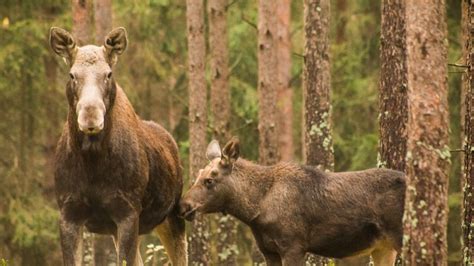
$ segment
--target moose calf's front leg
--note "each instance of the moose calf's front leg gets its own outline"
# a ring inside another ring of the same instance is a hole
[[[65,266],[71,266],[78,265],[76,266],[82,265],[82,224],[67,218],[64,212],[62,210],[61,215],[59,222],[60,232],[61,245],[63,254],[63,262]]]
[[[117,222],[117,239],[116,239],[118,247],[118,265],[122,265],[125,260],[127,266],[136,265],[137,254],[138,250],[138,243],[139,221],[139,217],[138,213],[133,213],[120,220],[122,221]]]

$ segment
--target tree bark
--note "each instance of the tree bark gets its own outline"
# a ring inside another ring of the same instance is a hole
[[[76,39],[77,44],[81,46],[86,44],[90,44],[93,40],[92,35],[93,37],[93,4],[92,0],[72,0],[72,17],[73,21],[72,32],[73,35]]]
[[[207,108],[207,92],[205,76],[205,56],[206,52],[204,32],[204,1],[198,0],[187,0],[186,5],[188,50],[189,94],[189,130],[190,152],[190,163],[189,176],[194,180],[199,170],[206,165],[207,161],[205,157],[206,146]],[[201,215],[194,220],[192,233],[190,237],[190,259],[191,263],[199,265],[208,265],[209,261],[208,234],[208,223],[206,217]]]
[[[407,151],[407,133],[408,111],[408,93],[407,89],[408,83],[407,55],[406,38],[406,23],[405,18],[406,6],[404,0],[383,0],[382,5],[381,46],[381,64],[380,83],[379,106],[379,124],[380,136],[378,166],[405,172],[405,159]]]
[[[259,8],[258,12],[259,17],[258,26],[258,80],[259,116],[259,159],[260,163],[267,165],[275,164],[279,159],[277,125],[276,104],[278,81],[275,77],[277,76],[276,66],[277,62],[276,47],[277,44],[276,39],[277,34],[276,29],[276,6],[273,1],[259,0]]]
[[[471,1],[463,0],[463,14],[465,14],[464,21],[466,26],[465,35],[465,53],[467,57],[468,72],[465,78],[466,82],[464,97],[464,130],[465,140],[463,140],[465,154],[464,169],[464,184],[463,191],[464,195],[463,206],[463,230],[462,243],[463,265],[471,265],[474,261],[474,202],[473,198],[474,188],[474,140],[474,100],[473,96],[474,92],[474,10],[474,5]]]
[[[445,18],[445,2],[441,0],[425,0],[421,1],[407,1],[405,17],[406,21],[407,65],[408,75],[408,107],[406,168],[407,178],[407,189],[405,203],[404,226],[403,259],[406,265],[447,265],[447,220],[448,172],[450,164],[450,155],[448,139],[449,125],[447,95],[447,28]]]
[[[231,111],[229,82],[228,53],[227,18],[227,0],[208,0],[209,36],[209,43],[211,58],[210,62],[211,66],[211,96],[210,94],[213,134],[213,138],[218,140],[222,145],[231,138],[229,129]],[[218,227],[217,241],[218,265],[236,265],[237,247],[236,239],[237,221],[232,216],[218,214],[214,216]]]
[[[329,46],[330,0],[305,0],[304,11],[305,47],[303,78],[304,126],[304,158],[305,164],[313,165],[324,171],[330,171],[334,170],[334,160],[331,127],[330,77]],[[326,264],[328,260],[323,258],[309,255],[306,261],[311,264]]]
[[[276,9],[277,23],[277,42],[276,46],[277,62],[278,90],[278,101],[277,105],[278,109],[278,139],[279,151],[282,161],[290,161],[294,159],[293,128],[293,91],[290,86],[291,72],[291,41],[290,30],[291,0],[278,0]]]
[[[95,40],[97,45],[101,45],[104,43],[106,35],[112,30],[112,0],[94,0],[94,8],[95,30]]]

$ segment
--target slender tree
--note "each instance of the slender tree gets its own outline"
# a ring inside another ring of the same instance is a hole
[[[97,45],[102,45],[108,32],[112,31],[112,0],[93,0],[94,13],[95,43]],[[103,235],[94,235],[94,257],[95,265],[106,265],[114,261],[116,254],[112,238],[111,236]]]
[[[329,50],[329,24],[330,0],[305,0],[305,10],[304,15],[305,19],[305,36],[304,79],[303,83],[304,89],[304,157],[307,164],[314,165],[323,170],[333,170],[334,166],[334,161],[331,130],[330,75]]]
[[[404,242],[403,255],[405,263],[411,265],[422,264],[446,264],[447,258],[447,216],[448,208],[447,203],[449,159],[450,155],[448,144],[448,127],[449,129],[447,98],[447,58],[445,10],[445,2],[441,0],[429,1],[406,1],[406,30],[408,82],[408,108],[409,112],[407,127],[408,135],[406,161],[406,171],[408,177],[404,219]]]
[[[291,70],[291,45],[290,26],[291,4],[291,0],[278,0],[276,8],[277,26],[277,37],[276,42],[278,89],[278,133],[278,138],[279,152],[282,160],[286,161],[290,161],[294,159],[293,128],[293,92],[290,86]]]
[[[105,37],[112,29],[112,0],[94,0],[94,8],[95,30],[95,38],[96,44],[101,45],[104,41]]]
[[[209,43],[211,58],[210,62],[211,66],[211,91],[210,99],[213,129],[213,138],[217,139],[220,143],[224,143],[231,138],[229,129],[231,112],[229,82],[228,53],[227,14],[226,5],[227,7],[227,0],[208,0],[209,34]],[[221,265],[236,265],[237,248],[236,241],[237,222],[232,216],[216,215],[218,228],[217,241],[218,263]]]
[[[383,0],[382,5],[381,46],[381,63],[379,105],[380,118],[379,119],[380,140],[379,145],[379,166],[402,171],[406,169],[405,159],[407,151],[407,133],[408,111],[408,90],[407,92],[408,80],[406,34],[406,23],[405,19],[406,5],[404,0]]]
[[[194,180],[199,170],[206,165],[207,161],[205,155],[207,141],[206,137],[207,117],[207,92],[205,76],[205,56],[206,52],[204,30],[204,1],[200,0],[187,0],[186,5],[188,48],[188,62],[189,82],[188,86],[189,108],[189,130],[190,152],[190,168],[189,172],[191,179],[190,181]],[[193,223],[193,229],[190,238],[190,261],[195,264],[200,265],[208,265],[209,261],[208,236],[207,220],[204,215],[195,219]]]
[[[93,0],[72,0],[72,32],[78,45],[84,45],[89,44],[94,40],[93,35],[94,31],[93,24]],[[83,245],[84,256],[83,261],[88,264],[94,265],[95,260],[94,255],[95,251],[94,250],[94,235],[86,232],[85,231],[83,236],[84,240]]]
[[[94,30],[93,25],[93,0],[72,0],[72,17],[73,21],[72,32],[76,39],[76,42],[80,45],[90,44],[93,40],[93,34]]]
[[[330,4],[330,0],[305,0],[304,11],[305,47],[303,78],[304,122],[304,159],[306,164],[315,166],[324,171],[330,171],[334,170],[334,161],[331,129],[330,76],[329,47],[329,36]],[[326,264],[326,259],[310,255],[307,260],[311,264]]]
[[[259,159],[260,163],[268,165],[276,163],[279,159],[278,145],[276,105],[278,84],[276,64],[277,66],[277,44],[276,39],[277,35],[276,28],[276,2],[265,0],[259,0],[258,21],[258,88],[259,110]]]
[[[462,250],[463,256],[463,265],[472,265],[474,262],[474,202],[473,198],[474,188],[474,127],[474,100],[473,96],[474,92],[474,24],[474,4],[470,1],[465,0],[463,3],[463,21],[465,25],[464,38],[465,54],[467,60],[468,70],[465,76],[464,98],[464,133],[465,137],[464,144],[465,157],[464,166],[464,186],[463,190],[464,194],[463,207],[463,234],[462,238],[463,246]]]

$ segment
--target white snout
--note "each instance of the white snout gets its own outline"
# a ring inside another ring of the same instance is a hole
[[[92,135],[100,133],[104,127],[105,106],[102,101],[96,100],[98,101],[92,101],[82,102],[80,101],[77,105],[78,123],[79,129],[83,132],[88,135]]]

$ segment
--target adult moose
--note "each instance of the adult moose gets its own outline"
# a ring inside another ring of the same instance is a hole
[[[57,147],[55,169],[55,187],[60,213],[60,232],[64,265],[81,265],[82,232],[84,225],[90,232],[113,235],[118,255],[117,265],[121,265],[124,261],[129,265],[143,264],[138,249],[139,235],[147,233],[156,227],[159,235],[174,265],[183,266],[187,264],[184,220],[178,217],[178,204],[182,189],[183,181],[177,146],[170,134],[160,126],[152,122],[140,120],[123,91],[114,80],[112,70],[119,55],[123,53],[127,46],[126,29],[117,27],[107,35],[103,46],[88,45],[78,48],[73,37],[65,30],[54,27],[50,29],[50,44],[54,52],[66,59],[70,67],[69,80],[66,87],[66,93],[69,106],[67,120]]]
[[[195,182],[182,199],[180,205],[180,214],[190,221],[197,211],[205,213],[220,212],[231,214],[250,226],[258,245],[268,265],[279,265],[294,266],[305,264],[305,253],[310,252],[327,257],[341,258],[372,254],[376,266],[393,265],[402,245],[402,219],[404,204],[405,178],[402,172],[384,169],[371,169],[363,171],[339,173],[326,173],[309,166],[301,166],[289,163],[283,163],[272,166],[261,166],[239,158],[239,142],[234,138],[221,150],[217,142],[213,141],[208,145],[207,156],[210,162],[199,174]]]

